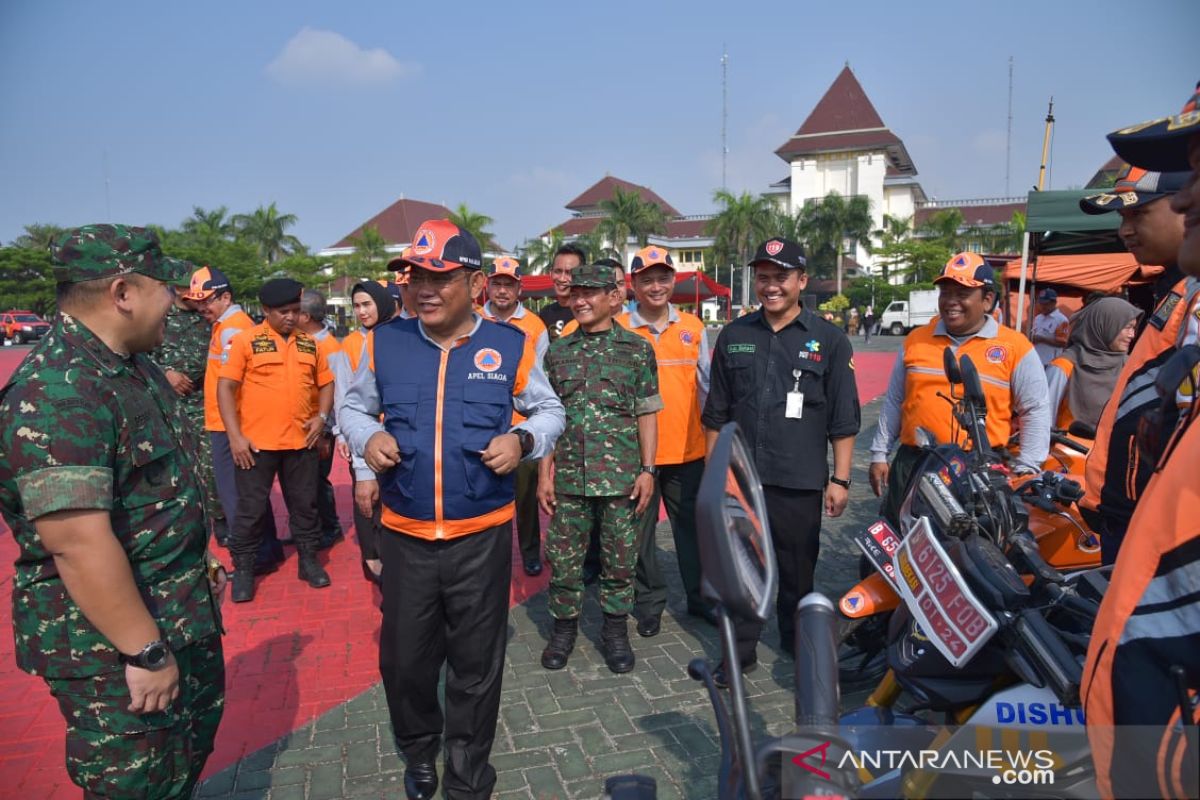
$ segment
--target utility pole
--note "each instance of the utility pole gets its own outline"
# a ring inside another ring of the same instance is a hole
[[[728,54],[723,44],[723,54],[721,58],[722,74],[722,111],[721,134],[722,158],[722,180],[721,185],[723,190],[727,190],[727,158],[729,151],[727,145],[727,78]]]
[[[1043,191],[1045,182],[1050,143],[1055,119],[1053,115],[1053,97],[1050,97],[1047,115],[1045,119],[1045,126],[1042,156],[1037,187],[1038,192]]]
[[[1010,187],[1011,161],[1011,148],[1013,93],[1013,57],[1010,55],[1008,67],[1008,113],[1007,120],[1006,153],[1005,192],[1005,197],[1011,196]]]

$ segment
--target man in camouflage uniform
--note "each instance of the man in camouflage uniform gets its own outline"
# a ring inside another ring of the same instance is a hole
[[[546,355],[546,372],[567,413],[566,427],[554,450],[540,465],[538,499],[543,510],[553,516],[546,540],[546,556],[552,567],[548,606],[555,621],[553,634],[541,660],[546,669],[564,668],[576,638],[583,591],[582,564],[593,524],[599,524],[601,545],[600,600],[605,619],[602,636],[606,665],[617,674],[633,669],[635,660],[627,635],[627,618],[634,602],[632,579],[637,553],[638,520],[653,496],[657,432],[656,413],[664,406],[658,390],[656,357],[647,340],[613,323],[614,312],[621,307],[612,267],[593,264],[572,270],[571,305],[580,328],[554,342]]]
[[[176,287],[175,299],[166,319],[163,343],[151,352],[150,357],[163,371],[178,399],[179,407],[185,418],[193,427],[201,444],[197,452],[197,463],[206,493],[206,509],[218,544],[225,546],[228,534],[228,528],[223,509],[218,500],[211,449],[204,427],[204,383],[208,349],[212,326],[197,309],[194,302],[181,296],[178,289],[189,285],[190,275],[182,279]]]
[[[211,751],[224,703],[224,670],[217,599],[224,579],[206,556],[207,530],[200,478],[192,465],[198,439],[178,411],[174,391],[146,354],[163,341],[163,320],[172,301],[171,285],[188,265],[162,256],[153,232],[119,225],[91,225],[64,233],[52,248],[60,316],[0,393],[0,508],[20,551],[13,583],[13,620],[18,667],[45,678],[67,722],[67,772],[88,796],[188,798]]]

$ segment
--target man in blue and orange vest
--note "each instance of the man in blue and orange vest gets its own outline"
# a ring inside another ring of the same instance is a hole
[[[987,408],[987,433],[991,446],[1005,446],[1014,430],[1013,419],[1020,420],[1020,453],[1016,463],[1017,472],[1038,472],[1048,455],[1051,415],[1044,368],[1032,344],[1021,334],[996,322],[987,312],[994,304],[996,289],[993,270],[978,254],[966,252],[953,255],[935,282],[939,291],[939,317],[909,333],[895,362],[871,447],[870,484],[877,497],[886,494],[881,513],[895,526],[909,476],[919,460],[918,427],[930,431],[939,442],[964,441],[963,431],[956,431],[949,406],[937,393],[949,394],[950,388],[944,372],[943,350],[951,347],[958,358],[967,353],[979,371]],[[898,439],[900,446],[890,466],[887,455]]]
[[[1146,417],[1136,439],[1144,460],[1155,464],[1152,476],[1137,502],[1092,633],[1081,689],[1099,791],[1102,797],[1197,797],[1200,772],[1200,592],[1200,494],[1197,490],[1200,467],[1200,391],[1199,349],[1191,343],[1162,368],[1155,382],[1159,399],[1158,413]],[[1183,216],[1184,234],[1178,253],[1178,265],[1187,275],[1200,278],[1200,85],[1181,114],[1132,126],[1107,136],[1116,153],[1131,164],[1151,170],[1192,169],[1190,179],[1171,199],[1171,209]],[[1199,320],[1192,311],[1183,330]]]
[[[549,386],[532,342],[516,327],[486,320],[474,312],[473,300],[483,289],[481,249],[475,238],[446,219],[420,224],[404,262],[410,269],[407,292],[414,296],[417,318],[391,321],[368,332],[367,369],[356,372],[337,415],[343,436],[369,469],[355,472],[360,485],[377,480],[381,500],[382,617],[380,666],[397,746],[406,760],[405,789],[410,798],[432,798],[439,784],[434,760],[445,743],[445,793],[454,798],[490,798],[497,776],[488,759],[495,733],[506,644],[515,492],[512,474],[520,462],[545,456],[564,428],[563,406]],[[439,674],[447,665],[445,714],[438,701]],[[518,426],[511,425],[514,408],[528,418]]]

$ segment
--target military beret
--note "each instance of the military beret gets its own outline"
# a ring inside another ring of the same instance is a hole
[[[258,298],[262,306],[269,308],[275,308],[294,303],[299,302],[303,287],[301,283],[290,278],[277,278],[268,281],[259,289]]]
[[[195,267],[188,262],[163,255],[156,232],[144,228],[117,224],[91,224],[65,231],[51,246],[54,279],[60,283],[74,283],[136,272],[152,278],[174,284],[184,280]]]
[[[599,288],[615,288],[616,285],[613,268],[607,265],[595,264],[576,266],[571,273],[571,287]]]

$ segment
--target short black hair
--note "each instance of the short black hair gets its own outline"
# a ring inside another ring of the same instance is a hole
[[[584,264],[588,263],[586,251],[580,246],[572,242],[568,242],[559,246],[551,260],[552,263],[559,255],[573,255],[579,258],[580,264]]]

